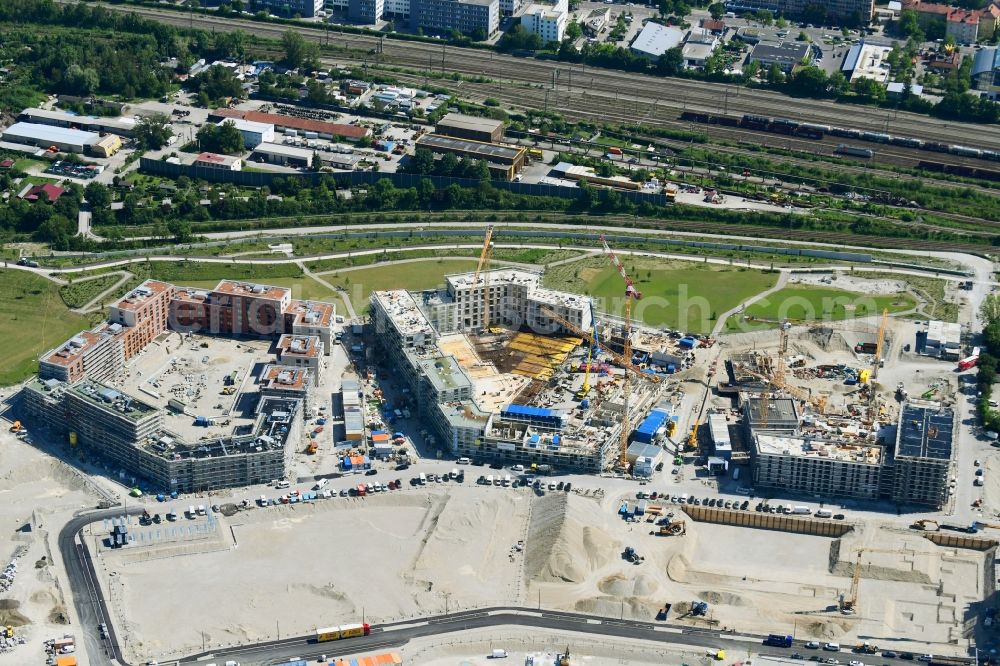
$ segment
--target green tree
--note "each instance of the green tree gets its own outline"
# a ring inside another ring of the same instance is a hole
[[[540,35],[530,32],[519,23],[510,27],[497,43],[497,48],[501,51],[507,52],[512,51],[533,50],[539,50],[542,46]]]
[[[111,202],[111,195],[108,187],[101,183],[91,181],[84,189],[84,195],[92,210],[108,208]]]
[[[157,113],[140,117],[135,126],[135,136],[141,147],[147,150],[155,150],[164,147],[173,135],[172,129],[169,120],[165,115]]]
[[[778,16],[775,20],[775,26],[780,29],[784,29],[788,27],[788,21],[782,16]]]
[[[886,90],[883,85],[873,80],[865,78],[862,78],[852,82],[852,87],[857,95],[864,101],[878,103],[884,101],[886,97]]]
[[[922,36],[923,32],[920,26],[918,15],[916,11],[912,9],[904,9],[901,13],[896,25],[899,32],[908,37],[915,37],[918,35]]]
[[[725,4],[721,2],[714,2],[708,6],[708,10],[710,14],[713,19],[718,20],[724,16],[726,11]]]
[[[565,38],[574,42],[581,37],[583,33],[582,28],[576,20],[572,20],[567,26],[565,32]]]
[[[818,97],[823,96],[827,93],[828,81],[826,73],[820,68],[812,66],[802,67],[795,71],[788,83],[787,89],[794,94],[798,94],[813,97]]]
[[[312,155],[311,162],[311,171],[318,172],[322,170],[323,163],[320,155],[318,152],[314,151]]]
[[[667,76],[674,76],[680,73],[684,68],[684,60],[681,47],[677,46],[667,50],[658,58],[655,66],[657,73]]]
[[[62,87],[69,94],[85,96],[93,93],[98,90],[100,80],[96,71],[92,68],[82,68],[79,64],[73,63],[67,69],[63,78]]]
[[[283,64],[292,69],[298,68],[316,61],[318,57],[318,47],[313,43],[309,42],[299,33],[289,28],[282,36],[282,46],[284,53]]]
[[[769,26],[773,23],[774,17],[773,13],[768,10],[759,10],[754,13],[755,19],[763,25]]]

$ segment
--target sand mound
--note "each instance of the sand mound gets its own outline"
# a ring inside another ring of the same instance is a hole
[[[627,579],[623,574],[616,574],[605,578],[597,584],[599,589],[603,594],[619,597],[648,597],[656,593],[659,589],[659,585],[656,580],[642,573],[633,579]]]
[[[17,610],[20,606],[20,602],[10,599],[4,599],[0,601],[0,625],[8,625],[16,627],[23,626],[30,624],[30,619]]]
[[[726,592],[708,591],[703,591],[696,594],[700,599],[711,604],[722,604],[734,606],[743,606],[747,604],[743,597],[738,595]]]
[[[525,569],[528,580],[539,582],[583,582],[597,569],[608,563],[610,559],[621,551],[621,544],[602,529],[586,525],[593,520],[595,505],[593,501],[573,495],[551,493],[535,501],[532,508],[525,554]]]

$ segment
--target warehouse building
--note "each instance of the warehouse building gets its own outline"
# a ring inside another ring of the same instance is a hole
[[[264,143],[257,146],[252,154],[262,158],[269,163],[298,168],[308,168],[312,166],[313,155],[319,155],[321,162],[332,169],[350,171],[356,169],[361,160],[360,156],[352,154],[324,152],[275,143]]]
[[[924,345],[924,353],[930,356],[935,356],[945,360],[958,361],[961,357],[961,325],[957,323],[934,320],[930,320],[927,325],[926,338]]]
[[[504,130],[503,122],[495,119],[472,116],[456,113],[448,113],[438,122],[435,128],[435,133],[439,135],[487,143],[497,143],[503,138]]]
[[[329,140],[342,139],[354,142],[371,135],[371,130],[364,126],[353,124],[345,124],[287,115],[225,108],[217,108],[209,114],[209,121],[218,122],[225,119],[242,119],[255,122],[273,125],[277,131],[293,132],[306,138],[320,138]]]
[[[231,118],[219,122],[218,125],[222,126],[227,123],[232,123],[240,132],[243,137],[246,149],[254,149],[262,143],[269,142],[273,142],[275,137],[275,129],[273,124],[257,122],[247,120],[239,118]]]
[[[81,154],[88,151],[101,137],[96,133],[57,126],[23,122],[17,122],[3,132],[3,139],[8,142],[35,146],[46,150],[53,147],[60,152]]]
[[[771,66],[776,65],[784,72],[789,73],[797,65],[810,63],[812,52],[810,42],[785,42],[774,44],[761,42],[755,45],[748,57],[747,62],[757,62],[762,71],[767,71]]]
[[[949,496],[949,479],[951,475],[955,433],[955,414],[952,409],[939,403],[924,401],[910,401],[903,405],[897,426],[897,434],[885,484],[892,487],[892,499],[901,503],[914,503],[940,508],[946,504]]]
[[[466,35],[471,35],[478,31],[488,38],[492,37],[499,29],[499,21],[500,13],[499,0],[410,0],[410,29],[415,31],[419,28],[427,32],[445,32],[456,30]]]
[[[846,78],[852,82],[863,78],[872,80],[882,84],[887,84],[891,70],[888,60],[888,56],[892,49],[888,47],[869,44],[862,42],[851,47],[843,62],[841,69]]]
[[[994,97],[1000,92],[1000,49],[993,47],[980,49],[975,56],[971,73],[974,89],[985,92]]]
[[[418,138],[415,143],[416,147],[428,149],[433,153],[442,155],[448,153],[474,160],[482,160],[486,162],[492,177],[509,181],[523,168],[526,156],[526,149],[521,147],[511,147],[502,145],[449,137],[436,134],[427,134]]]
[[[28,108],[21,112],[19,120],[30,123],[34,123],[81,130],[96,133],[107,133],[127,137],[131,137],[135,135],[136,119],[131,117],[119,117],[115,118],[91,116],[83,116],[53,109]]]
[[[643,28],[630,45],[630,49],[635,55],[655,61],[667,51],[673,48],[678,47],[684,42],[685,32],[679,28],[672,26],[666,26],[650,21]]]

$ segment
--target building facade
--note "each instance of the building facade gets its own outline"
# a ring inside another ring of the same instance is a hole
[[[539,36],[543,44],[551,42],[561,42],[564,36],[569,17],[568,0],[557,0],[554,5],[532,4],[521,17],[521,24],[527,31]]]
[[[499,0],[411,0],[410,25],[412,30],[422,29],[428,32],[447,32],[453,30],[469,35],[480,31],[488,38],[493,36],[499,29]]]
[[[775,14],[791,18],[797,17],[803,14],[809,6],[815,4],[809,0],[727,0],[725,3],[727,10],[744,12],[749,11],[768,10]],[[856,18],[865,23],[869,22],[874,15],[874,0],[833,0],[823,3],[827,19],[847,19]]]
[[[372,24],[377,23],[382,20],[386,11],[385,0],[348,0],[348,18],[352,21],[365,24]]]

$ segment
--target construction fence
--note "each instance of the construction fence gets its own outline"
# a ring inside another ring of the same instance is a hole
[[[838,538],[853,530],[853,524],[830,520],[790,515],[737,511],[701,506],[685,506],[681,508],[695,521],[793,533]]]

